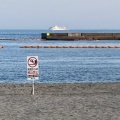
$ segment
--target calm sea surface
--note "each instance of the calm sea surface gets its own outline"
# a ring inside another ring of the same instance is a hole
[[[51,31],[41,30],[0,30],[0,38],[9,38],[13,39],[16,38],[16,40],[0,40],[0,45],[4,46],[4,48],[0,50],[0,83],[29,83],[31,82],[27,80],[27,56],[38,56],[39,58],[39,71],[40,75],[38,80],[35,82],[42,83],[71,83],[92,82],[119,82],[120,80],[120,49],[116,48],[96,48],[98,49],[92,48],[76,48],[72,49],[68,48],[49,48],[45,49],[45,48],[34,49],[20,48],[20,46],[29,45],[38,45],[42,46],[57,45],[62,45],[67,46],[71,45],[75,46],[82,45],[109,45],[113,46],[116,45],[120,46],[120,41],[111,40],[111,41],[105,40],[107,41],[44,41],[40,40],[41,34],[43,32],[49,32]],[[69,31],[72,32],[120,32],[120,30],[116,30],[112,31],[104,30],[99,31],[97,30],[92,31],[88,30],[84,30],[80,31],[76,30],[77,31]]]

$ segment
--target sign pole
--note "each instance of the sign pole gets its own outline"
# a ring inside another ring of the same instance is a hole
[[[34,79],[33,81],[33,91],[32,92],[34,96]]]

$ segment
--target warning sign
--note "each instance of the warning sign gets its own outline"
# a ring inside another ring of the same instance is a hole
[[[38,61],[36,57],[29,57],[28,62],[29,67],[36,67],[38,62]]]
[[[39,75],[38,62],[38,56],[27,56],[27,76],[28,80],[38,80],[39,79]]]

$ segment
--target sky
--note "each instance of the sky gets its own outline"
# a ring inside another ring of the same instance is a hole
[[[68,27],[70,29],[120,29],[120,12],[119,14],[120,8],[120,0],[0,0],[0,29],[50,29],[48,28],[55,25]]]

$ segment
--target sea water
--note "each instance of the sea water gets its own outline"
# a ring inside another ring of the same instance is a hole
[[[0,83],[27,83],[31,82],[27,80],[27,56],[38,56],[39,58],[39,80],[35,81],[38,83],[71,83],[92,82],[119,82],[120,80],[120,49],[118,48],[20,48],[20,46],[30,45],[49,46],[55,45],[56,46],[84,46],[92,45],[95,46],[95,45],[102,46],[112,46],[117,45],[115,46],[120,46],[120,41],[118,40],[106,40],[92,41],[94,40],[86,41],[53,41],[55,40],[48,41],[44,41],[40,39],[41,37],[41,33],[44,32],[49,32],[51,31],[41,30],[0,30],[0,38],[10,38],[14,40],[0,40],[0,45],[4,46],[4,48],[0,50]],[[109,31],[112,32],[120,32],[120,31]],[[86,31],[84,32],[88,32],[90,31]],[[78,30],[74,31],[75,32]]]

